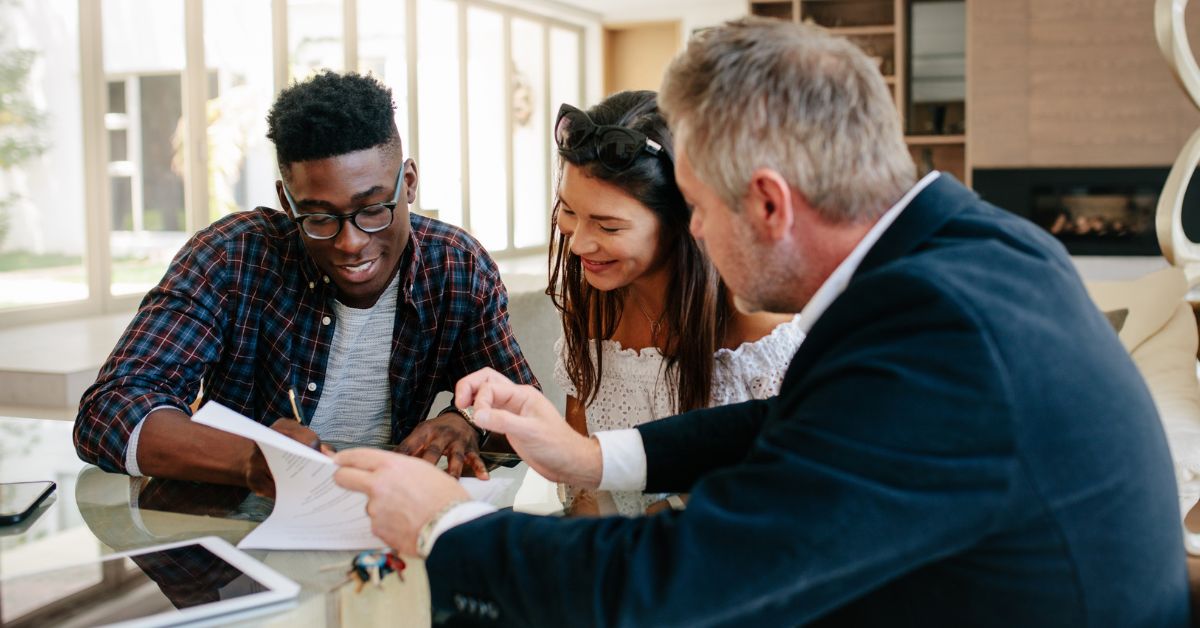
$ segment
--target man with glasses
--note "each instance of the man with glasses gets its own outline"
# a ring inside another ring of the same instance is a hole
[[[475,369],[491,367],[522,383],[536,383],[512,335],[507,316],[507,295],[495,265],[476,240],[457,228],[409,212],[419,178],[414,160],[404,158],[390,90],[371,77],[325,72],[282,91],[268,116],[268,136],[275,144],[281,177],[276,186],[282,212],[264,207],[223,218],[195,235],[178,254],[160,284],[151,290],[95,382],[82,397],[74,439],[80,457],[109,471],[246,486],[262,494],[273,495],[272,477],[252,442],[189,421],[194,400],[217,401],[310,445],[387,447],[434,462],[445,455],[450,475],[487,475],[477,449],[486,435],[452,406],[425,422],[435,395]]]

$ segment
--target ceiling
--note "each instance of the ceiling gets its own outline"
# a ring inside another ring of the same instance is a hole
[[[604,15],[627,13],[638,8],[651,9],[653,13],[661,13],[665,10],[676,9],[682,14],[688,9],[699,4],[712,4],[714,0],[703,1],[691,0],[553,0],[558,3],[588,10]]]

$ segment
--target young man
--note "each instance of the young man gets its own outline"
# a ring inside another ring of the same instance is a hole
[[[524,383],[536,383],[507,324],[507,295],[495,265],[476,240],[457,228],[409,213],[419,183],[415,162],[404,158],[390,90],[371,77],[325,72],[282,91],[270,112],[268,137],[274,142],[283,179],[276,184],[281,211],[263,207],[223,218],[197,234],[179,252],[160,284],[148,293],[131,324],[81,402],[74,438],[80,457],[111,471],[248,486],[265,495],[274,492],[270,474],[252,442],[190,422],[189,404],[203,391],[203,400],[219,402],[306,443],[387,446],[434,461],[445,454],[452,476],[467,471],[487,476],[477,448],[482,434],[452,408],[425,422],[433,398],[463,376],[486,365]],[[294,421],[288,395],[294,389],[306,426]]]
[[[1146,387],[1104,317],[1092,305],[1062,246],[1034,225],[987,204],[945,174],[916,180],[889,91],[872,62],[849,42],[812,28],[761,19],[722,26],[695,38],[667,74],[660,100],[675,133],[677,182],[694,208],[691,225],[743,308],[798,313],[810,327],[776,398],[702,410],[587,439],[570,430],[538,391],[486,370],[459,382],[457,404],[474,406],[479,424],[506,433],[517,452],[545,477],[589,487],[692,493],[686,509],[638,519],[558,519],[491,511],[425,462],[365,449],[338,453],[338,483],[367,492],[377,532],[397,548],[423,554],[436,614],[514,625],[746,625],[1183,626],[1188,620],[1187,580],[1170,453]]]

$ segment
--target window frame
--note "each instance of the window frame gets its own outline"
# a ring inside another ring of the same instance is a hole
[[[109,80],[129,80],[122,76],[105,74],[103,57],[102,0],[78,0],[80,80],[85,234],[83,260],[88,296],[79,300],[0,310],[0,328],[89,316],[131,313],[145,294],[112,294],[110,157],[109,130],[106,119]],[[504,51],[512,58],[511,26],[515,17],[542,25],[544,58],[541,80],[544,129],[551,128],[555,111],[550,101],[551,59],[551,32],[556,28],[575,33],[578,38],[578,102],[582,103],[593,89],[588,72],[600,26],[600,14],[543,0],[523,0],[532,7],[546,9],[544,13],[500,0],[447,0],[457,5],[459,62],[463,219],[463,229],[470,231],[469,127],[466,114],[470,88],[467,79],[467,8],[473,7],[500,13],[504,24]],[[188,236],[208,226],[207,129],[208,69],[205,62],[203,0],[182,0],[184,9],[184,34],[185,60],[182,75],[183,118],[186,135],[184,162],[184,195],[185,223]],[[406,90],[408,117],[407,142],[410,155],[420,163],[418,91],[417,20],[418,0],[405,0]],[[505,98],[506,137],[507,223],[506,248],[489,252],[498,260],[546,251],[547,242],[518,248],[513,245],[515,227],[512,100]],[[288,0],[271,0],[272,67],[276,94],[289,83]],[[343,12],[342,48],[345,69],[359,69],[358,0],[341,0]],[[557,158],[548,147],[544,188],[551,197]],[[513,70],[510,63],[505,73],[505,90],[511,94]],[[412,210],[423,213],[420,188]],[[548,198],[546,221],[554,207]]]

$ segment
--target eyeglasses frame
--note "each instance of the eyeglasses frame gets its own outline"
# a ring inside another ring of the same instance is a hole
[[[354,226],[364,233],[369,234],[378,233],[387,229],[394,223],[394,216],[395,208],[399,204],[402,188],[401,184],[405,170],[406,161],[401,166],[396,176],[395,185],[395,191],[391,201],[367,205],[347,214],[313,213],[300,214],[281,171],[281,183],[285,197],[288,203],[291,216],[305,235],[314,240],[327,240],[335,238],[340,234],[346,221],[350,221]],[[389,210],[389,220],[386,226],[371,230],[365,229],[357,223],[357,218],[360,213],[376,206],[383,206]],[[311,235],[304,226],[304,223],[309,217],[331,217],[338,220],[338,229],[331,235],[322,237]]]

